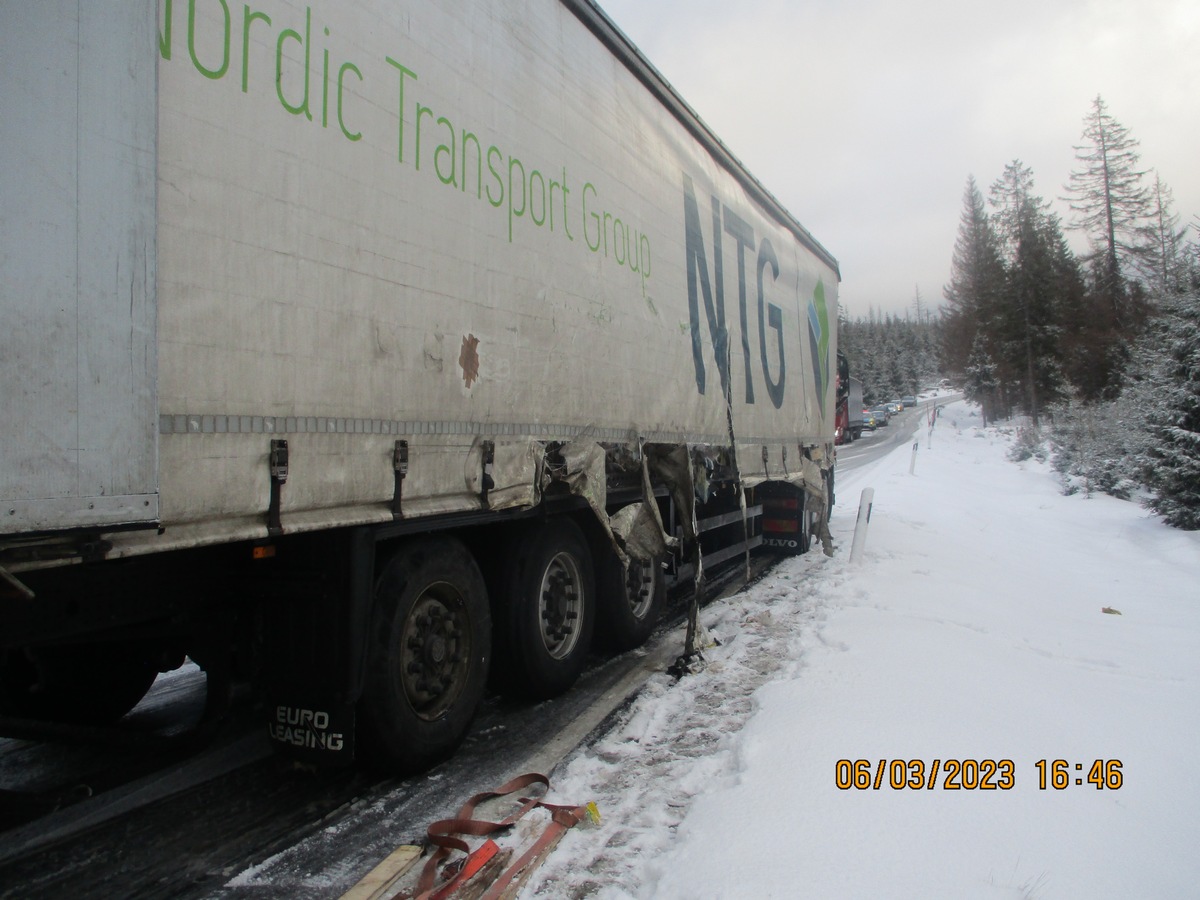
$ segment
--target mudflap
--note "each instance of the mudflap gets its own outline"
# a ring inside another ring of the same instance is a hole
[[[299,762],[325,767],[338,767],[354,763],[355,704],[346,702],[340,695],[321,696],[315,693],[302,695],[295,693],[291,696],[284,695],[268,696],[269,723],[268,727],[269,735],[277,751]]]
[[[794,555],[805,552],[809,545],[809,537],[805,532],[803,521],[805,509],[805,493],[791,484],[771,481],[756,488],[755,500],[763,505],[763,545],[777,552]]]
[[[366,620],[371,594],[374,541],[369,529],[361,528],[334,535],[302,536],[277,544],[275,579],[264,607],[263,636],[267,730],[276,751],[297,761],[322,767],[343,767],[355,762],[356,705],[363,688]]]

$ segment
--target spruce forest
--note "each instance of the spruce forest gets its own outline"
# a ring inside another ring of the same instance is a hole
[[[942,371],[982,408],[985,422],[1023,416],[1018,453],[1051,459],[1068,492],[1097,490],[1144,501],[1169,524],[1189,530],[1200,529],[1200,216],[1180,217],[1168,186],[1154,171],[1141,165],[1138,142],[1097,96],[1085,118],[1070,177],[1057,194],[1071,212],[1064,224],[1036,185],[1033,170],[1015,159],[984,192],[973,176],[967,179],[951,272],[939,315],[926,312],[917,293],[915,317],[841,321],[839,339],[870,404],[910,392]],[[1074,252],[1068,233],[1088,249]]]

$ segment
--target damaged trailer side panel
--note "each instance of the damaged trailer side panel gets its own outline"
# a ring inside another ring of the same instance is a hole
[[[261,0],[245,5],[160,0],[138,6],[141,27],[124,29],[129,57],[157,65],[156,189],[148,314],[131,332],[154,336],[144,355],[151,376],[120,435],[137,446],[124,457],[148,460],[146,529],[128,529],[124,512],[34,529],[0,520],[0,573],[26,581],[43,602],[9,631],[0,653],[29,654],[35,643],[83,639],[91,618],[64,625],[52,610],[72,608],[52,572],[61,562],[89,561],[70,583],[85,584],[97,559],[147,560],[139,591],[115,583],[95,596],[108,628],[149,630],[157,602],[171,641],[151,646],[154,665],[178,659],[181,647],[213,671],[233,671],[255,641],[227,647],[236,628],[263,627],[275,723],[298,748],[350,753],[357,717],[377,749],[404,768],[429,763],[460,739],[490,666],[535,694],[572,681],[592,634],[628,646],[646,634],[638,600],[661,591],[661,556],[690,541],[689,571],[761,502],[745,493],[762,487],[781,510],[826,504],[833,436],[838,270],[835,260],[738,161],[591,0],[467,0],[452,4],[355,0]],[[64,395],[39,414],[72,423],[89,415]],[[40,40],[8,6],[0,17],[25,42]],[[138,67],[102,71],[113,96]],[[107,222],[81,205],[77,227],[92,234]],[[70,132],[75,113],[57,106],[42,113]],[[110,38],[80,20],[79,47]],[[629,591],[630,603],[605,609],[606,595]],[[619,498],[607,482],[615,466],[625,478]],[[157,586],[162,576],[181,586],[166,599]],[[99,310],[99,300],[80,290],[79,306]]]
[[[823,441],[831,431],[830,365],[838,272],[763,208],[563,3],[532,3],[270,5],[270,21],[251,21],[248,42],[221,50],[227,24],[219,5],[197,6],[194,22],[176,14],[162,46],[159,251],[162,489],[168,543],[262,532],[270,477],[263,459],[271,435],[287,438],[291,465],[281,501],[284,528],[309,529],[385,516],[394,487],[392,456],[395,438],[408,440],[405,516],[479,508],[485,440],[494,442],[494,489],[528,495],[528,442],[588,437],[604,442],[729,444],[728,399],[736,438],[778,473],[784,446]]]

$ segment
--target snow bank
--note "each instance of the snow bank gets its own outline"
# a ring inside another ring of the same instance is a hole
[[[675,897],[1191,897],[1200,883],[1200,776],[1192,764],[1200,728],[1200,534],[1172,531],[1136,505],[1103,496],[1063,496],[1048,466],[1006,461],[1011,434],[981,425],[966,404],[949,405],[931,434],[921,425],[915,475],[909,475],[911,443],[841,481],[832,529],[840,550],[832,560],[813,554],[786,562],[760,583],[706,611],[706,622],[723,644],[708,651],[709,668],[676,684],[664,675],[649,686],[618,727],[555,772],[556,795],[574,802],[596,799],[605,818],[601,828],[573,831],[526,889],[524,896]],[[947,760],[998,761],[989,789],[945,789]],[[860,489],[874,486],[875,502],[863,562],[847,563]],[[879,789],[837,788],[837,761],[867,759],[872,782],[880,760],[887,761]],[[1085,780],[1095,760],[1120,761],[1103,772],[1121,786],[1098,788]],[[1039,759],[1049,783],[1055,759],[1067,760],[1066,788],[1039,787]],[[933,789],[888,785],[927,782],[935,759],[940,771]]]

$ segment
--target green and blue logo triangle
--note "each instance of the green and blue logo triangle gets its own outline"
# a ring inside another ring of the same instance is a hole
[[[830,328],[828,312],[822,280],[818,280],[808,310],[809,337],[814,378],[822,419],[825,414],[826,397],[829,380],[829,362]]]

